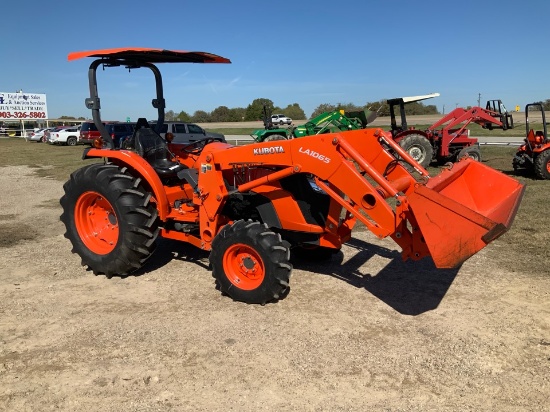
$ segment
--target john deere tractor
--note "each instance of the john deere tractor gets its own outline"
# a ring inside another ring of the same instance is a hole
[[[377,117],[377,113],[367,110],[351,111],[337,110],[330,112],[325,112],[313,118],[306,123],[295,127],[283,128],[277,128],[271,123],[268,109],[264,105],[264,129],[255,130],[251,135],[257,142],[284,140],[313,135],[363,129]]]

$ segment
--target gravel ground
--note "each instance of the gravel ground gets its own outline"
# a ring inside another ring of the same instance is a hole
[[[0,168],[0,231],[10,234],[10,241],[0,244],[0,410],[13,411],[185,411],[275,411],[550,411],[550,278],[547,273],[513,272],[499,264],[499,256],[509,252],[498,240],[470,259],[458,270],[436,270],[430,261],[402,262],[396,245],[390,240],[379,241],[367,232],[359,232],[328,265],[295,260],[290,295],[278,303],[259,306],[237,303],[217,292],[208,267],[207,254],[182,243],[161,240],[156,254],[135,277],[107,279],[84,270],[63,234],[58,201],[63,191],[61,182],[36,177],[29,167]],[[35,231],[32,239],[21,238],[22,227]]]

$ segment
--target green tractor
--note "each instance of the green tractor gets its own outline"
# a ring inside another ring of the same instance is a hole
[[[281,128],[275,127],[271,122],[267,107],[264,105],[264,129],[260,129],[253,131],[251,135],[255,141],[260,142],[280,140],[286,140],[300,137],[326,133],[331,133],[365,128],[367,124],[372,123],[377,116],[377,112],[372,112],[368,110],[350,111],[338,110],[330,112],[325,112],[311,119],[307,123],[295,127]]]

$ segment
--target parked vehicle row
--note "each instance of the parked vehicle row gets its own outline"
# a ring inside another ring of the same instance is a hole
[[[120,147],[120,143],[128,136],[132,136],[135,128],[135,122],[113,122],[109,123],[102,123],[106,128],[113,141],[116,148]],[[79,143],[92,145],[94,140],[100,136],[100,133],[93,122],[84,122],[81,126],[79,138]]]
[[[225,142],[225,136],[219,133],[209,132],[197,125],[192,123],[168,121],[163,123],[162,129],[157,131],[164,139],[167,133],[172,133],[174,137],[173,142],[185,144],[194,142],[208,137],[221,140]],[[116,148],[120,148],[123,141],[133,135],[136,124],[135,122],[107,122],[102,123],[106,128],[108,133],[111,137]],[[79,143],[92,145],[94,139],[99,137],[100,133],[93,122],[86,122],[81,125]],[[156,122],[149,122],[149,127],[156,128]]]
[[[100,133],[93,122],[84,122],[79,126],[62,126],[38,129],[29,132],[26,137],[27,141],[46,142],[52,144],[57,144],[73,146],[77,144],[86,144],[91,146],[94,140],[100,136]],[[171,133],[174,137],[173,142],[183,144],[192,143],[207,138],[211,138],[225,142],[226,140],[224,135],[219,133],[210,132],[197,125],[192,123],[168,121],[163,123],[161,130],[156,130],[164,139],[167,133]],[[124,140],[130,137],[134,134],[136,122],[106,122],[102,123],[113,140],[115,148],[120,148]],[[149,122],[150,128],[156,128],[156,122]]]

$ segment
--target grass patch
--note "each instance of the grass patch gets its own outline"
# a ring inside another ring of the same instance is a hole
[[[526,186],[524,197],[517,214],[511,230],[497,240],[495,244],[502,252],[499,258],[502,267],[506,267],[518,272],[542,273],[548,273],[548,265],[550,261],[550,214],[545,212],[548,201],[548,195],[550,191],[550,180],[537,180],[534,176],[520,175],[515,174],[512,165],[512,159],[517,149],[508,147],[482,146],[482,157],[484,163],[518,180]]]
[[[92,159],[82,160],[82,154],[85,146],[59,146],[34,142],[27,142],[22,138],[2,138],[0,141],[0,167],[5,166],[10,166],[25,165],[33,168],[36,175],[40,177],[51,178],[65,182],[73,171],[87,164],[101,162],[101,159]]]

